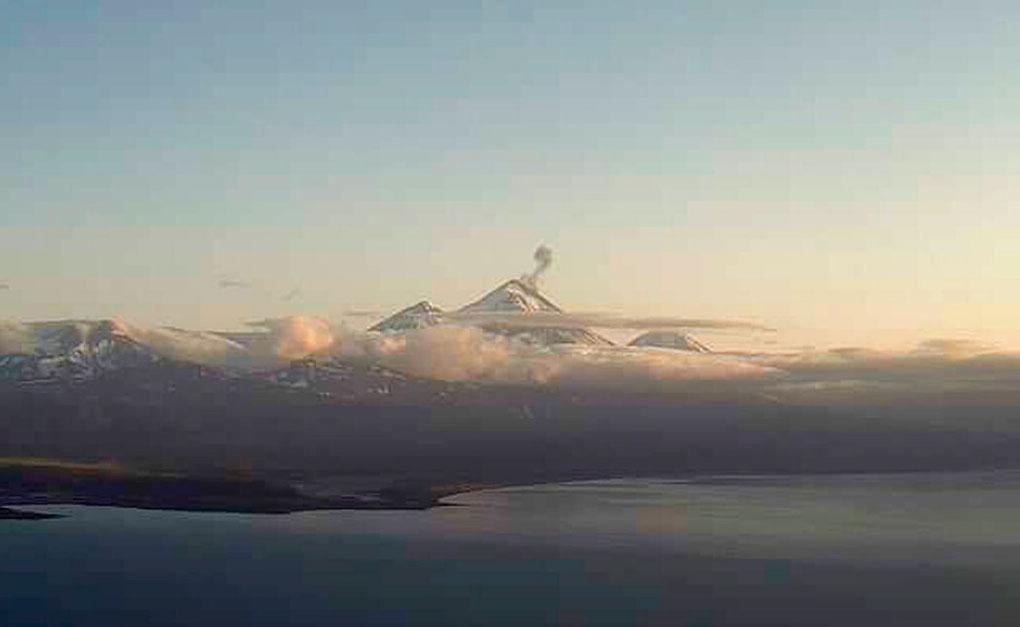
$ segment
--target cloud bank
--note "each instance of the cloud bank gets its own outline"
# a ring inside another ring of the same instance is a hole
[[[701,354],[660,348],[604,347],[570,345],[538,346],[487,333],[472,326],[442,325],[400,334],[355,333],[336,330],[321,319],[291,318],[280,321],[264,321],[278,359],[307,355],[324,356],[386,366],[412,375],[443,380],[592,387],[608,389],[667,390],[702,383],[782,398],[824,402],[832,400],[860,402],[882,398],[906,399],[919,395],[956,391],[975,394],[1020,390],[1020,353],[999,352],[995,347],[964,340],[938,339],[925,341],[912,350],[896,352],[862,348],[852,348],[772,354]]]
[[[178,360],[244,370],[271,369],[302,358],[333,359],[370,366],[379,365],[413,376],[440,380],[654,392],[717,391],[753,394],[776,401],[802,403],[900,403],[962,395],[980,402],[1020,402],[1020,355],[971,341],[952,339],[930,339],[907,351],[887,351],[858,347],[784,353],[703,354],[652,347],[615,347],[568,345],[540,346],[485,332],[478,327],[447,324],[398,334],[355,332],[316,317],[296,316],[252,322],[250,331],[235,333],[198,332],[166,327],[146,328],[114,321],[117,332],[161,355]],[[56,322],[38,326],[0,322],[0,355],[48,350],[41,339]]]

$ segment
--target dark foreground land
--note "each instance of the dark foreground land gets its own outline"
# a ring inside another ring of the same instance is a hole
[[[59,515],[43,513],[0,507],[0,520],[39,520],[59,518]]]
[[[342,379],[317,379],[304,388],[195,370],[167,367],[118,373],[93,381],[50,382],[45,385],[0,382],[0,505],[80,504],[180,510],[278,513],[322,509],[421,509],[437,506],[443,496],[476,487],[620,476],[674,476],[695,474],[892,472],[1020,468],[1020,399],[991,395],[959,397],[947,392],[896,403],[877,399],[871,404],[810,404],[727,389],[690,391],[682,388],[624,394],[593,390],[448,384],[378,374],[344,371]]]
[[[126,507],[144,509],[169,509],[187,511],[210,511],[272,514],[325,509],[424,509],[437,505],[440,497],[448,493],[440,489],[390,487],[380,490],[365,489],[346,495],[315,496],[304,493],[292,486],[249,477],[211,476],[189,476],[177,473],[136,470],[113,464],[94,464],[35,459],[0,459],[0,504],[17,506],[70,504]],[[45,519],[53,516],[0,507],[0,519]]]

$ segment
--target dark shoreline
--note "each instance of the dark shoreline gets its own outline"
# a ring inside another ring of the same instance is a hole
[[[71,505],[171,511],[255,514],[284,514],[325,510],[398,511],[421,511],[439,507],[458,507],[456,503],[443,502],[444,498],[475,491],[579,481],[608,480],[652,475],[589,472],[524,476],[513,479],[472,482],[461,481],[445,482],[436,477],[411,482],[406,479],[382,487],[366,483],[350,486],[342,493],[325,496],[309,494],[295,485],[248,477],[181,475],[128,470],[118,467],[47,460],[13,461],[0,459],[0,520],[40,520],[64,517],[58,514],[40,513],[13,508],[38,506]],[[685,473],[653,476],[654,478],[688,482],[724,482],[748,477],[763,478],[804,474],[783,472],[765,473]],[[922,471],[874,472],[805,473],[813,475],[927,474]],[[974,473],[1001,472],[1003,468],[970,470]]]
[[[310,511],[335,510],[395,510],[416,511],[454,505],[441,502],[442,496],[448,496],[455,493],[445,493],[440,496],[424,496],[418,492],[381,495],[373,494],[355,495],[325,499],[299,496],[285,499],[265,498],[257,493],[247,497],[222,499],[199,493],[190,494],[182,498],[178,495],[162,496],[154,495],[144,498],[140,498],[82,493],[78,494],[26,495],[13,495],[7,492],[0,500],[0,520],[13,519],[27,520],[60,517],[59,515],[39,514],[15,508],[58,505],[71,505],[126,508],[148,510],[258,514],[285,514]]]
[[[470,486],[433,486],[420,483],[380,486],[356,486],[339,494],[323,495],[309,494],[290,484],[246,476],[192,475],[134,470],[118,466],[30,459],[26,460],[0,460],[0,519],[32,520],[52,517],[8,508],[54,505],[78,505],[160,510],[262,514],[279,514],[319,510],[423,510],[442,505],[440,499]]]
[[[11,509],[6,507],[0,506],[0,520],[44,520],[62,518],[64,516],[57,514],[45,513],[16,509]]]

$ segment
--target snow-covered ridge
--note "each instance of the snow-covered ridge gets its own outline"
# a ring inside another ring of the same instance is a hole
[[[525,318],[528,314],[549,313],[561,314],[563,310],[535,288],[520,280],[514,279],[504,283],[481,298],[459,309],[456,313],[468,319],[473,315],[483,319],[486,314],[518,314]],[[504,320],[499,322],[479,324],[484,330],[513,338],[530,344],[545,345],[574,344],[600,346],[611,346],[612,342],[589,329],[551,325],[539,326],[528,324],[516,324],[511,321]]]
[[[368,330],[374,332],[402,332],[419,329],[440,324],[442,320],[443,310],[427,300],[423,300],[398,312],[369,328]]]
[[[535,288],[518,279],[512,279],[500,285],[480,298],[448,315],[440,308],[428,301],[421,301],[396,313],[368,329],[370,332],[391,333],[404,333],[448,322],[452,322],[479,327],[487,332],[537,345],[575,344],[601,346],[611,346],[612,342],[588,329],[548,324],[537,324],[522,319],[519,324],[506,316],[526,316],[530,314],[562,314],[563,310]],[[486,320],[486,316],[492,316],[495,320]]]
[[[509,312],[519,313],[538,312],[551,312],[562,313],[562,309],[535,289],[516,279],[512,279],[499,286],[476,301],[462,307],[458,312],[465,313]]]
[[[665,348],[694,353],[710,352],[704,345],[689,336],[672,332],[650,332],[633,341],[630,348],[619,347],[589,328],[584,316],[573,318],[531,284],[512,279],[458,310],[446,312],[427,300],[415,303],[368,329],[368,333],[351,333],[322,319],[297,316],[251,323],[251,330],[234,332],[193,331],[170,327],[138,327],[119,320],[66,320],[20,324],[0,323],[0,380],[29,381],[42,380],[71,381],[92,379],[109,372],[152,365],[192,364],[212,368],[224,374],[272,373],[297,360],[338,360],[370,365],[384,365],[425,378],[465,380],[475,376],[502,377],[511,363],[522,372],[536,364],[517,364],[522,360],[548,360],[543,352],[556,347],[604,349],[611,352],[660,351]],[[318,371],[305,365],[281,380],[296,381],[297,373]],[[342,378],[347,375],[326,369],[321,373]]]
[[[76,319],[3,325],[0,346],[0,380],[25,381],[55,379],[74,381],[94,378],[106,372],[141,367],[167,361],[179,361],[201,364],[228,364],[233,362],[242,365],[251,358],[248,349],[237,342],[216,333],[184,330],[170,327],[142,328],[115,319],[81,320]]]
[[[0,356],[0,379],[13,379],[22,380],[56,378],[75,380],[91,378],[104,371],[150,364],[160,359],[159,355],[133,338],[130,327],[119,320],[71,320],[40,322],[6,327],[8,342],[16,334],[16,346],[6,346]]]
[[[649,331],[636,338],[628,344],[632,347],[654,347],[702,353],[710,353],[711,351],[708,347],[691,336],[682,332],[671,330],[663,330],[661,331]]]

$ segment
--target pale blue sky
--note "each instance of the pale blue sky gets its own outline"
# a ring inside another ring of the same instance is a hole
[[[424,297],[455,307],[505,278],[528,270],[533,246],[545,241],[558,255],[546,283],[551,295],[568,308],[658,314],[759,318],[810,342],[884,342],[924,336],[963,335],[1020,344],[1020,249],[1015,241],[1020,231],[1020,5],[1012,2],[273,2],[79,3],[3,0],[0,26],[0,267],[0,319],[119,315],[139,322],[211,327],[235,326],[242,320],[300,311],[336,317],[346,309],[390,309]],[[251,281],[250,289],[216,287],[223,278]],[[302,295],[287,302],[280,297],[297,287]]]

